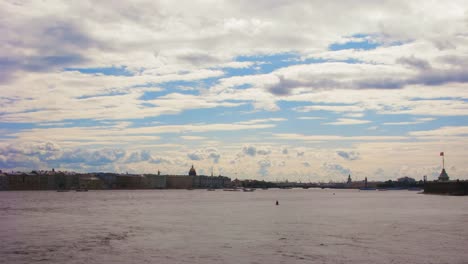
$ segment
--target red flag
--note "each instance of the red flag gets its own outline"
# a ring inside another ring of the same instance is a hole
[[[440,156],[444,156],[444,152],[440,152]]]

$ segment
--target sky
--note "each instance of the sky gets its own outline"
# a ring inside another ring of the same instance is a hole
[[[232,178],[277,181],[325,182],[346,180],[349,173],[353,180],[385,180],[408,176],[420,180],[425,174],[429,180],[437,179],[442,167],[440,152],[444,152],[446,170],[451,179],[468,179],[468,1],[391,0],[305,1],[264,0],[250,1],[37,1],[5,0],[0,2],[0,167],[2,171],[59,170],[94,172],[187,174],[192,163],[200,174],[226,175]]]

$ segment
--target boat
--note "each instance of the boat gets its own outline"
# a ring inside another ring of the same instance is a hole
[[[80,188],[75,190],[77,192],[86,192],[89,190],[85,188]]]
[[[245,192],[252,192],[256,190],[253,188],[243,188],[242,190]]]

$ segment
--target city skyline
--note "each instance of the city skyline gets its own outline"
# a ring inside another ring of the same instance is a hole
[[[168,2],[142,1],[137,3],[83,2],[76,3],[4,1],[0,5],[0,15],[4,18],[0,32],[0,170],[21,170],[60,169],[80,172],[153,173],[158,171],[182,175],[193,164],[201,175],[219,174],[241,179],[307,181],[345,181],[349,173],[354,180],[387,180],[407,176],[420,180],[426,174],[431,181],[438,178],[442,168],[440,153],[444,153],[446,170],[451,179],[467,179],[468,105],[468,6],[466,1],[410,1],[358,1],[330,1],[326,3],[306,1],[274,1]]]

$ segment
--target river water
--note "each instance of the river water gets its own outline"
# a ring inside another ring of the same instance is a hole
[[[410,191],[376,191],[303,189],[275,190],[271,189],[252,192],[236,192],[196,190],[153,190],[119,191],[60,192],[46,191],[0,192],[0,263],[276,263],[468,263],[468,197],[425,195]]]

